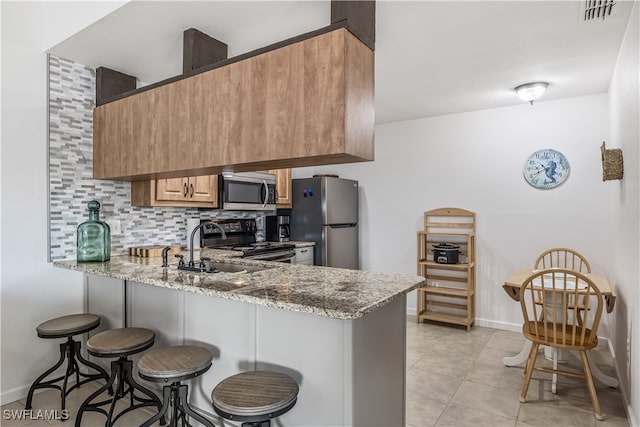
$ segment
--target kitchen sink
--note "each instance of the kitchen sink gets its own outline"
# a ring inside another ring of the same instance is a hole
[[[269,269],[272,267],[252,266],[233,264],[216,262],[214,263],[207,264],[209,268],[213,267],[220,272],[227,273],[252,273]]]
[[[185,263],[181,261],[177,266],[178,270],[181,270],[199,273],[253,273],[269,269],[274,267],[253,266],[236,264],[221,262],[211,262],[208,258],[204,258],[201,260],[195,262],[193,266],[189,266]],[[205,261],[203,265],[203,260]]]

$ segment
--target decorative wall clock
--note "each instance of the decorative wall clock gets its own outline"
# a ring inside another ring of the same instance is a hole
[[[537,188],[544,189],[551,189],[561,184],[568,177],[570,170],[570,166],[565,156],[559,151],[552,149],[543,149],[535,152],[529,156],[524,166],[523,171],[524,177],[529,184]]]

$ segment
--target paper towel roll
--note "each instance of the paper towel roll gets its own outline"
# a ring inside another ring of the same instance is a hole
[[[200,224],[200,218],[187,218],[187,226],[186,247],[189,248],[190,242],[190,238],[191,234],[196,227]],[[193,244],[194,248],[200,248],[200,230],[198,230],[194,236]]]

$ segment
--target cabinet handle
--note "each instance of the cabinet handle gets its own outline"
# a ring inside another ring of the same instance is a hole
[[[184,192],[183,196],[186,197],[187,197],[188,193],[188,187],[187,183],[184,183]]]
[[[190,197],[192,198],[194,194],[194,188],[193,184],[190,184]]]
[[[305,249],[300,251],[301,253],[305,253],[309,251]]]

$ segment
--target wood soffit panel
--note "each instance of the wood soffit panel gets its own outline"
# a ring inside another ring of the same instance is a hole
[[[119,94],[96,101],[96,106],[102,105],[175,82],[241,61],[293,44],[342,28],[346,29],[372,50],[374,50],[374,43],[367,37],[355,26],[345,19],[325,27],[284,40],[237,56],[216,62],[212,64],[203,66],[195,70],[135,89],[120,93]]]
[[[279,50],[268,50],[245,61],[235,61],[222,68],[216,64],[206,73],[196,72],[188,79],[182,79],[97,107],[94,111],[94,177],[98,179],[141,180],[218,174],[228,165],[236,172],[356,162],[373,160],[374,103],[374,53],[341,25],[335,25],[333,32],[322,32],[315,37],[284,45]]]

